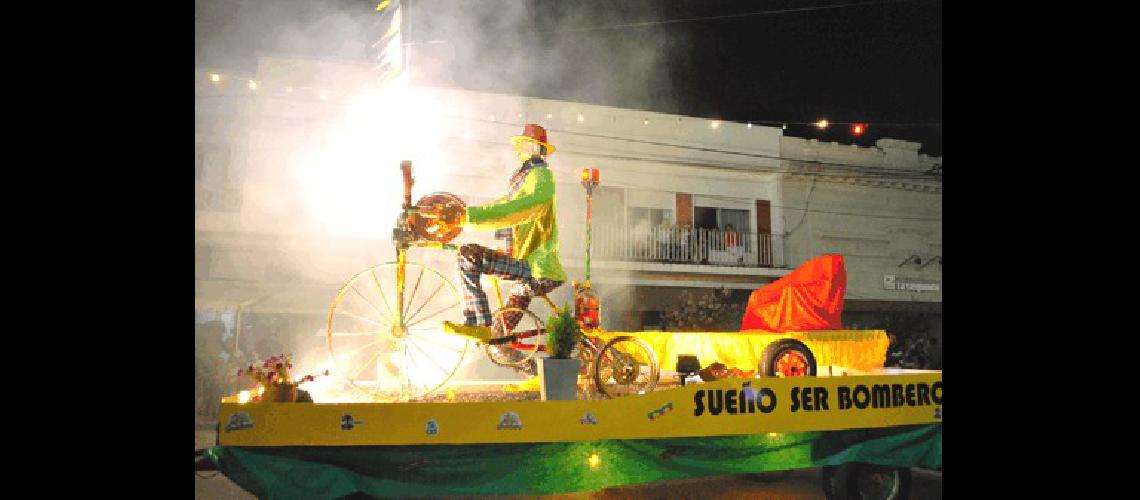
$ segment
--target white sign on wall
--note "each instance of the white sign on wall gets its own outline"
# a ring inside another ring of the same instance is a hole
[[[940,287],[938,283],[903,278],[899,278],[895,275],[884,275],[883,280],[884,288],[888,290],[895,290],[916,291],[920,292],[925,291],[939,291]]]

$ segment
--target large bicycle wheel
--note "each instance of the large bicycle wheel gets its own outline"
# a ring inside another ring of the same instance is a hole
[[[656,387],[659,377],[659,367],[654,353],[646,343],[632,336],[617,336],[605,344],[598,352],[594,362],[593,375],[595,385],[602,394],[610,398],[648,394]]]
[[[532,360],[545,343],[546,336],[543,323],[537,316],[530,311],[513,307],[505,307],[494,312],[492,318],[492,339],[500,339],[510,337],[509,341],[501,343],[492,343],[485,346],[485,350],[490,359],[495,363],[504,366],[520,366]]]
[[[397,302],[397,263],[393,262],[371,267],[351,278],[338,292],[329,312],[326,337],[332,368],[354,387],[375,401],[404,401],[422,397],[443,387],[459,367],[468,349],[467,339],[442,333],[441,323],[445,320],[462,322],[461,297],[453,283],[437,271],[417,263],[406,263],[404,270],[405,285],[402,302]]]

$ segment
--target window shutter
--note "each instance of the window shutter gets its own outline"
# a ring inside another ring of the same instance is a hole
[[[676,220],[678,225],[681,226],[688,225],[692,228],[693,220],[692,195],[688,193],[676,193]]]

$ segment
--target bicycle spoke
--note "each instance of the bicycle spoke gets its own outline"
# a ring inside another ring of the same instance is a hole
[[[417,278],[416,282],[410,295],[409,294],[406,306],[404,310],[408,310],[411,308],[411,304],[414,298],[419,285],[425,270],[425,268],[421,267],[420,272]]]
[[[375,272],[375,268],[371,268],[370,273],[380,293],[381,298],[390,317],[391,316],[395,316],[392,312],[391,306],[387,302],[386,295],[382,286]]]
[[[426,305],[430,304],[432,298],[442,289],[445,284],[444,282],[441,282],[436,288],[420,306],[415,312],[410,315],[408,321],[410,322],[415,319],[416,315],[426,307]]]
[[[415,338],[424,340],[442,348],[443,348],[457,352],[462,352],[465,350],[459,347],[449,346],[441,342],[426,335],[419,335],[415,337]],[[408,338],[412,338],[412,334],[409,332]]]
[[[455,306],[459,305],[460,302],[457,301],[448,306],[433,313],[425,317],[414,323],[409,324],[409,326],[421,323],[426,320],[439,315],[453,309]]]
[[[366,368],[382,354],[382,351],[377,351],[369,360],[361,365],[357,370],[350,378],[350,380],[355,381],[357,378],[364,370]]]
[[[344,358],[351,358],[352,356],[369,347],[377,345],[381,343],[381,340],[376,340],[359,347],[354,348],[341,354]]]
[[[414,347],[422,353],[438,368],[439,368],[444,375],[448,375],[449,374],[448,370],[441,365],[429,354],[422,348],[416,344],[412,343],[413,347]]]
[[[385,332],[385,330],[373,330],[375,331],[352,332],[333,332],[331,335],[335,337],[341,336],[346,337],[354,337],[367,336],[381,334]]]
[[[381,312],[374,304],[357,289],[356,290],[355,285],[350,284],[349,287],[363,300],[382,318],[386,317],[385,313]]]
[[[356,314],[346,310],[347,309],[342,309],[340,312],[345,315],[370,323],[382,328],[386,326],[385,324],[382,324],[373,320]]]

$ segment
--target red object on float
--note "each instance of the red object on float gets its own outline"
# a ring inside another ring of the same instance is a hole
[[[846,284],[846,275],[842,255],[823,255],[805,263],[787,275],[753,292],[750,297],[742,322],[741,330],[761,330],[774,332],[825,330],[843,329],[841,320]]]
[[[598,298],[592,291],[589,283],[580,283],[574,282],[575,302],[575,317],[580,326],[584,330],[594,330],[600,328],[600,304]]]

